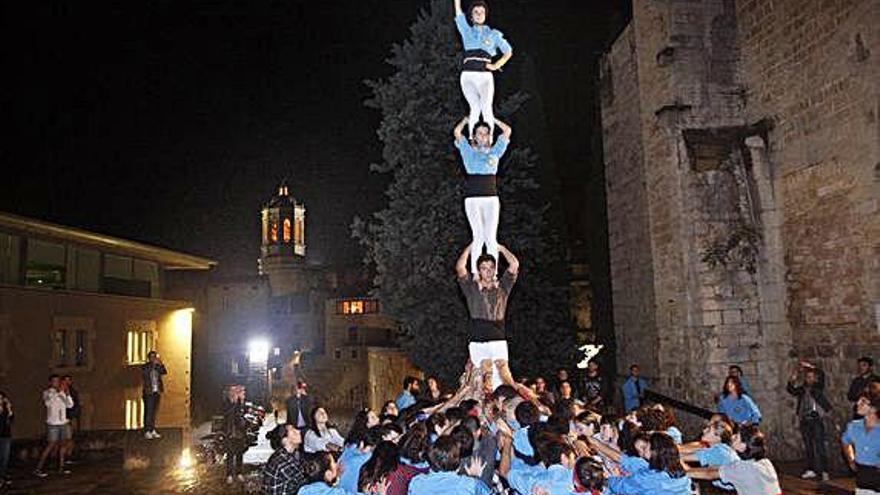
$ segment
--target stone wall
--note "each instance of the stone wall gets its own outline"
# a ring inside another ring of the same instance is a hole
[[[878,18],[880,6],[876,1],[667,0],[662,2],[635,0],[632,21],[607,54],[602,67],[602,108],[616,336],[621,367],[639,360],[663,392],[711,409],[729,364],[741,364],[765,413],[764,427],[776,440],[795,444],[793,402],[783,391],[790,367],[800,359],[814,360],[829,372],[829,389],[843,420],[847,407],[844,396],[855,358],[880,348],[877,311],[880,300],[880,159],[878,123]],[[793,449],[776,451],[790,456]]]

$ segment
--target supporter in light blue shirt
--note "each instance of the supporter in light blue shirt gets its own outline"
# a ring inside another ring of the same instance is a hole
[[[727,423],[722,422],[708,423],[703,429],[701,442],[709,446],[684,456],[683,459],[688,462],[698,462],[702,467],[728,465],[741,459],[732,446],[733,438],[733,431]],[[724,490],[734,491],[733,485],[719,481],[713,481],[713,485]]]
[[[459,445],[457,441],[448,435],[443,435],[431,446],[428,456],[428,461],[431,468],[431,472],[414,477],[409,484],[408,495],[488,495],[492,492],[487,485],[475,477],[456,474],[460,464]]]
[[[624,383],[622,387],[625,408],[626,412],[630,412],[639,408],[645,391],[648,389],[648,383],[645,379],[640,377],[640,370],[638,365],[634,364],[630,366],[630,374],[628,378]]]
[[[378,427],[373,427],[366,431],[359,445],[355,447],[352,446],[346,447],[339,459],[338,463],[341,468],[342,473],[339,477],[339,481],[338,486],[348,492],[355,493],[359,491],[358,482],[361,467],[369,460],[375,447],[382,439],[382,430]]]
[[[730,365],[728,375],[737,377],[740,381],[742,388],[742,393],[746,395],[752,396],[752,389],[749,381],[747,377],[745,376],[741,367],[737,365]]]
[[[400,393],[395,402],[399,411],[402,411],[416,403],[415,395],[419,392],[419,383],[417,378],[412,376],[408,376],[404,379],[403,386],[403,391]]]
[[[610,494],[622,495],[691,495],[691,480],[686,476],[677,447],[669,436],[660,432],[656,432],[650,435],[650,454],[649,467],[626,477],[612,477],[609,481]]]
[[[509,144],[509,138],[502,134],[491,147],[481,146],[476,147],[470,144],[466,137],[460,137],[455,140],[455,146],[459,150],[466,172],[470,175],[493,175],[497,174],[499,162],[506,151]]]
[[[508,475],[508,480],[511,486],[521,494],[532,494],[535,488],[539,487],[547,491],[552,495],[570,495],[573,490],[573,470],[577,457],[573,448],[560,437],[550,437],[540,436],[534,440],[540,442],[536,449],[542,456],[541,461],[543,466],[529,469],[512,469]]]
[[[649,464],[648,461],[641,457],[637,456],[632,456],[625,454],[621,454],[620,466],[626,473],[633,474],[649,468]]]
[[[683,436],[681,431],[675,426],[671,426],[666,430],[666,434],[670,436],[677,445],[681,445],[683,442]]]
[[[299,489],[298,495],[351,495],[353,494],[337,486],[338,474],[338,466],[331,455],[325,452],[315,454],[304,463],[303,470],[308,483]]]
[[[749,396],[743,394],[742,386],[738,378],[729,376],[725,381],[724,389],[721,399],[718,404],[718,412],[725,413],[733,422],[741,424],[758,424],[761,420],[761,414],[759,408]]]
[[[855,469],[857,473],[862,466],[870,468],[880,468],[880,412],[878,412],[878,404],[880,404],[880,397],[874,397],[872,402],[870,395],[866,393],[861,396],[856,403],[856,412],[864,418],[849,422],[841,440],[844,447],[844,455],[851,468]]]

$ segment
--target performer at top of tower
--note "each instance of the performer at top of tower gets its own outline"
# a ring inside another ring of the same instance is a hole
[[[512,134],[512,128],[500,120],[496,121],[502,132],[494,144],[487,124],[480,122],[474,131],[474,138],[470,143],[462,132],[468,120],[466,116],[454,129],[455,145],[459,150],[467,175],[464,207],[472,233],[471,256],[471,272],[476,278],[477,270],[477,259],[481,256],[484,245],[493,259],[498,259],[497,233],[500,215],[500,201],[497,193],[496,176],[500,159],[505,153]]]
[[[494,89],[494,78],[492,72],[500,70],[510,59],[513,54],[512,48],[501,32],[486,25],[488,14],[488,4],[483,0],[475,0],[469,5],[468,13],[472,24],[469,24],[461,5],[461,0],[454,0],[456,16],[455,22],[462,39],[464,50],[464,57],[460,82],[462,90],[470,108],[468,121],[471,137],[482,112],[483,121],[489,125],[490,136],[494,132],[495,120],[493,111]],[[492,59],[500,50],[502,57],[496,62],[492,63]]]
[[[499,281],[495,278],[497,261],[491,255],[481,254],[477,261],[479,268],[479,274],[475,281],[470,277],[466,267],[468,255],[473,252],[470,247],[466,247],[461,254],[455,266],[458,283],[466,299],[470,317],[469,344],[469,355],[473,366],[482,368],[485,373],[491,369],[492,390],[502,383],[502,373],[507,373],[508,350],[506,340],[505,319],[508,298],[517,278],[520,263],[516,256],[503,246],[499,244],[499,250],[509,265]]]

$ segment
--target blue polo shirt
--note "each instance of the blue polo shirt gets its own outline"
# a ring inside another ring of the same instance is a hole
[[[842,443],[853,445],[855,453],[855,462],[860,465],[880,467],[880,426],[876,426],[868,432],[864,419],[850,421],[842,437]]]
[[[489,495],[491,492],[488,486],[480,480],[467,476],[459,475],[454,472],[432,472],[416,476],[411,480],[408,490],[408,495]]]
[[[358,484],[360,469],[372,456],[372,452],[363,452],[356,448],[350,450],[346,449],[340,457],[338,462],[343,469],[339,479],[338,487],[352,493],[357,493],[359,490]]]
[[[649,465],[648,461],[641,457],[637,456],[630,456],[622,453],[620,463],[620,467],[627,473],[632,474],[649,469]]]
[[[506,54],[512,52],[512,47],[505,39],[503,34],[499,31],[484,25],[477,25],[471,26],[468,22],[464,13],[456,15],[455,19],[456,25],[460,34],[465,51],[474,50],[484,50],[491,56],[495,56],[499,52]]]
[[[675,478],[671,477],[667,472],[647,469],[626,477],[610,477],[608,486],[612,495],[691,495],[691,479],[686,476]]]
[[[640,406],[639,390],[643,393],[648,389],[648,382],[643,378],[634,379],[631,375],[624,383],[622,387],[625,408],[626,412],[629,412],[636,409]]]
[[[733,448],[728,445],[722,443],[718,443],[708,448],[697,450],[694,454],[701,466],[717,466],[726,465],[740,460],[739,456]],[[712,485],[725,490],[734,490],[734,485],[715,480]]]
[[[736,423],[745,423],[758,424],[761,420],[761,413],[754,401],[747,395],[743,395],[735,399],[730,395],[722,397],[718,404],[718,411],[727,415],[730,419]]]
[[[414,397],[409,391],[405,390],[397,397],[395,402],[399,411],[401,411],[417,403]]]
[[[327,483],[322,481],[309,484],[301,487],[297,493],[299,495],[351,495],[350,493],[339,487],[330,487]]]
[[[487,149],[481,150],[474,148],[465,137],[463,137],[455,141],[455,146],[459,150],[466,172],[471,175],[493,175],[497,174],[499,162],[508,147],[509,141],[504,135],[500,135],[492,147]]]
[[[573,471],[559,464],[554,464],[547,468],[515,470],[511,470],[508,476],[508,483],[521,494],[532,494],[533,487],[540,487],[548,491],[552,495],[570,495],[573,491]]]

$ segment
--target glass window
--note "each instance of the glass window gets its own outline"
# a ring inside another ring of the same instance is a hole
[[[26,285],[38,287],[59,288],[65,288],[66,262],[66,250],[64,245],[29,238],[27,246]]]
[[[95,292],[99,292],[100,268],[100,251],[78,247],[70,247],[69,250],[69,287],[84,291]]]
[[[105,257],[104,271],[103,275],[106,277],[110,277],[123,280],[128,280],[132,279],[133,269],[133,262],[132,258],[108,254]]]
[[[55,367],[68,367],[68,335],[69,333],[67,329],[59,329],[55,331],[54,342],[55,349],[54,356]]]
[[[153,321],[130,321],[125,323],[127,339],[126,356],[127,356],[126,363],[129,365],[138,365],[146,362],[148,353],[156,348],[156,323]]]
[[[135,259],[133,265],[133,278],[136,280],[149,283],[150,289],[150,297],[158,297],[159,279],[159,268],[157,263],[148,261]]]
[[[358,327],[354,326],[348,328],[348,342],[351,343],[357,343],[358,339]]]
[[[283,239],[284,243],[291,243],[291,222],[289,218],[285,218],[283,221]]]
[[[142,397],[137,399],[125,399],[125,426],[127,430],[138,430],[143,428],[144,414],[144,405]]]
[[[88,342],[86,330],[75,330],[75,339],[73,351],[73,361],[75,366],[79,367],[87,365],[87,344]]]
[[[20,268],[20,237],[8,234],[0,233],[0,283],[15,284],[20,284],[19,272]]]

